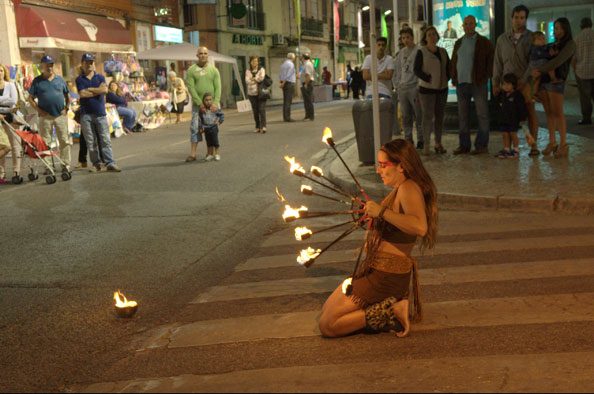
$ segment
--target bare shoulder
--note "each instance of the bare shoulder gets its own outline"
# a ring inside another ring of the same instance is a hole
[[[422,191],[419,185],[414,181],[410,179],[409,179],[400,185],[399,190],[400,191],[404,194],[410,195],[413,194],[418,194],[422,195]]]

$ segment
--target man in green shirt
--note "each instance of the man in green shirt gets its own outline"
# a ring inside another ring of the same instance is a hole
[[[198,142],[202,140],[202,136],[199,131],[200,127],[199,122],[199,113],[206,110],[203,103],[202,99],[205,93],[213,94],[214,100],[210,110],[212,113],[216,112],[219,106],[221,93],[221,83],[219,71],[216,67],[208,64],[208,49],[205,47],[199,47],[197,54],[198,62],[188,69],[186,82],[188,90],[192,98],[192,120],[190,125],[191,139],[191,154],[186,158],[186,162],[191,162],[196,160],[196,150]]]

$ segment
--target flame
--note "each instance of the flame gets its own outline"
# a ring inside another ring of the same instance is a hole
[[[343,294],[347,294],[346,293],[348,286],[352,284],[352,277],[349,277],[344,280],[342,284],[342,290]]]
[[[137,305],[137,301],[128,301],[126,297],[119,290],[116,292],[114,292],[114,299],[116,303],[115,306],[119,308],[132,307],[136,306]],[[120,295],[123,299],[123,302],[120,297]]]
[[[296,174],[301,174],[301,175],[305,174],[305,170],[304,169],[300,164],[295,162],[295,157],[290,157],[286,155],[285,154],[284,159],[291,164],[290,171],[291,173]]]
[[[290,205],[285,205],[285,210],[282,216],[283,220],[287,222],[297,219],[300,217],[300,212],[303,211],[307,211],[308,209],[307,207],[303,206],[297,209],[291,208]]]
[[[320,168],[316,166],[312,166],[310,172],[317,176],[323,176],[323,170]]]
[[[307,185],[301,185],[301,193],[306,194],[312,194],[312,187]]]
[[[313,248],[309,247],[307,249],[301,250],[300,254],[297,258],[297,262],[301,265],[305,264],[306,263],[312,259],[314,259],[321,253],[321,249],[314,250]]]
[[[275,187],[276,191],[277,197],[281,202],[286,202],[286,200],[283,195],[279,192],[278,187]]]
[[[328,141],[329,138],[330,140],[333,136],[330,128],[329,127],[325,127],[324,129],[322,141],[327,144],[330,145],[330,144]]]
[[[306,227],[298,227],[296,228],[295,229],[295,237],[297,241],[301,241],[308,238],[312,235],[312,231]]]

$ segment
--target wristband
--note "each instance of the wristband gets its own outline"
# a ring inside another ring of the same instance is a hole
[[[379,213],[378,218],[383,219],[384,219],[383,217],[385,210],[386,212],[387,206],[386,206],[382,207],[382,208]]]

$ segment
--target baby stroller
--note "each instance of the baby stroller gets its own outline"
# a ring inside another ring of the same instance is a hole
[[[19,119],[20,123],[25,125],[24,130],[14,129],[11,124],[2,119],[2,121],[7,127],[10,132],[15,134],[21,138],[23,146],[23,156],[27,155],[32,159],[39,159],[47,169],[49,173],[45,179],[47,184],[52,184],[56,182],[56,175],[54,161],[54,156],[65,169],[66,165],[58,155],[59,150],[52,150],[38,133],[31,130],[31,128],[24,120]],[[28,179],[31,181],[37,180],[39,176],[35,166],[29,163],[29,170]],[[23,178],[19,175],[20,169],[15,169],[17,174],[12,178],[13,184],[19,184],[23,182]],[[70,180],[73,176],[69,168],[67,171],[62,172],[61,176],[64,181]],[[51,166],[43,157],[51,157]]]

